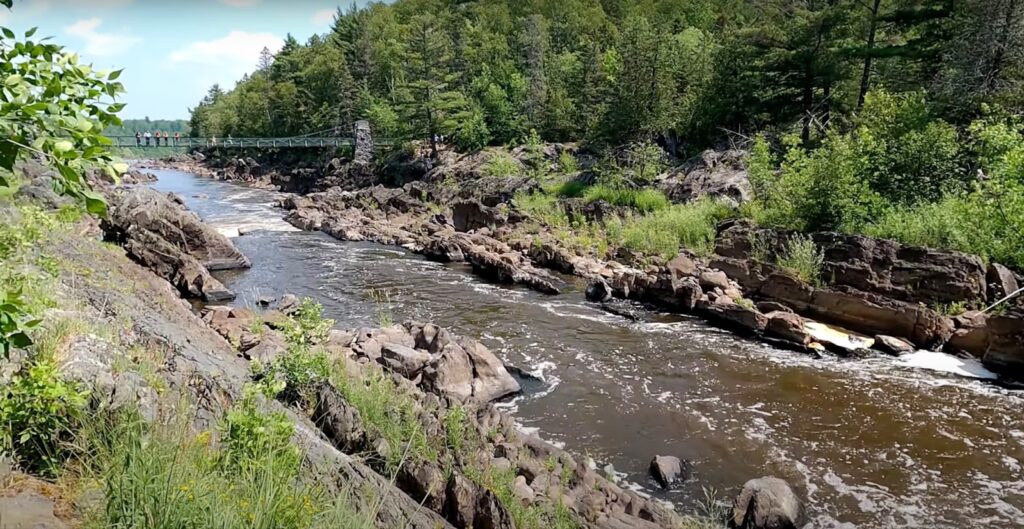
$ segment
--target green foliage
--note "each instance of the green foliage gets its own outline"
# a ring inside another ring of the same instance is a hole
[[[268,412],[260,406],[260,399],[263,395],[259,387],[250,384],[243,387],[243,396],[227,414],[221,426],[222,442],[222,465],[241,468],[264,464],[269,460],[276,464],[285,466],[284,472],[297,473],[300,461],[298,448],[290,443],[294,430],[294,425],[283,412]]]
[[[506,177],[515,176],[522,173],[523,170],[519,163],[508,154],[502,151],[495,151],[489,154],[488,160],[483,169],[485,174],[492,177]]]
[[[571,174],[579,171],[578,163],[574,155],[568,152],[564,151],[559,154],[557,162],[559,172],[563,174]]]
[[[296,448],[284,434],[292,425],[277,412],[262,420],[260,411],[243,411],[237,407],[230,412],[235,418],[224,421],[238,421],[241,415],[248,427],[230,431],[229,435],[246,435],[249,439],[237,440],[233,437],[219,447],[211,442],[210,432],[195,434],[182,424],[158,424],[150,426],[137,417],[127,414],[104,421],[90,437],[90,459],[84,462],[94,470],[81,477],[102,485],[104,504],[87,518],[85,528],[97,529],[110,527],[148,529],[198,529],[210,527],[229,529],[284,529],[371,528],[371,517],[355,508],[349,495],[343,492],[332,497],[321,487],[310,483],[300,475]],[[247,459],[239,459],[240,453],[230,454],[224,450],[243,450]]]
[[[809,236],[797,234],[790,238],[783,252],[778,256],[776,263],[779,267],[803,281],[817,286],[821,286],[824,260],[824,253]]]
[[[625,223],[621,233],[623,246],[638,252],[670,258],[677,256],[681,246],[701,255],[710,254],[713,248],[717,224],[732,214],[733,210],[726,204],[708,199],[703,199],[689,204],[675,205],[669,208],[646,215],[634,221]]]
[[[3,449],[13,455],[21,466],[31,472],[54,476],[70,454],[69,445],[74,436],[75,429],[83,417],[88,393],[76,385],[65,381],[61,378],[54,359],[38,356],[29,360],[0,391],[0,442]]]
[[[650,188],[636,189],[618,188],[602,185],[598,185],[587,188],[583,196],[589,202],[603,200],[615,205],[633,208],[642,213],[647,213],[665,209],[670,206],[670,201],[661,191]]]
[[[322,318],[322,306],[312,298],[303,298],[300,302],[298,307],[291,317],[291,324],[284,329],[285,338],[290,345],[304,347],[310,346],[319,343],[326,338],[335,321]]]
[[[414,399],[409,395],[388,376],[382,372],[373,372],[361,377],[349,375],[341,370],[335,370],[332,381],[348,403],[357,409],[366,428],[387,441],[388,453],[384,455],[384,464],[388,471],[394,473],[409,459],[424,461],[437,461],[439,452],[432,439],[427,437],[419,420]]]
[[[513,199],[513,203],[519,211],[550,226],[568,226],[570,223],[569,219],[564,210],[558,203],[558,198],[554,196],[543,193],[524,193],[520,192],[515,195]]]
[[[102,72],[80,63],[78,56],[57,45],[31,39],[36,30],[27,31],[22,41],[16,40],[12,31],[5,29],[0,45],[0,77],[4,80],[0,98],[0,189],[12,187],[12,176],[17,159],[37,154],[58,173],[54,183],[57,191],[80,200],[91,213],[105,214],[106,205],[102,196],[92,190],[84,175],[87,169],[99,168],[115,178],[128,168],[116,160],[109,153],[110,140],[100,134],[104,128],[121,124],[116,115],[124,105],[120,103],[105,103],[104,98],[112,99],[123,92],[123,85],[116,81],[121,71]]]

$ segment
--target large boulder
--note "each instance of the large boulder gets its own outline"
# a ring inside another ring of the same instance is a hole
[[[747,481],[734,500],[732,514],[729,520],[729,527],[736,529],[797,529],[802,521],[802,508],[799,500],[785,481],[775,477],[763,477]]]
[[[172,283],[186,296],[203,298],[207,301],[221,301],[231,299],[235,296],[211,275],[208,271],[251,266],[250,262],[229,240],[186,209],[179,198],[144,187],[135,187],[120,190],[110,196],[110,215],[102,224],[106,237],[121,244],[130,257]]]
[[[758,334],[764,331],[768,324],[768,318],[751,305],[742,305],[729,301],[725,298],[719,298],[727,301],[713,302],[702,300],[696,304],[696,308],[705,316],[726,326],[745,332]]]
[[[426,388],[437,393],[462,401],[472,398],[482,402],[492,401],[520,391],[519,383],[510,375],[501,361],[483,345],[473,340],[465,339],[456,339],[443,344],[439,354],[432,358],[423,371],[423,383]]]
[[[179,198],[145,187],[133,187],[113,195],[109,222],[120,231],[143,230],[155,233],[181,251],[195,258],[209,270],[217,270],[250,267],[250,262],[225,236],[203,222],[194,214],[186,209]]]
[[[674,202],[689,202],[705,196],[725,198],[741,204],[751,198],[751,188],[744,162],[747,152],[742,150],[730,149],[721,151],[711,150],[705,151],[699,156],[690,160],[659,178],[659,188]]]
[[[649,469],[651,475],[659,484],[662,488],[668,488],[677,483],[686,479],[687,464],[679,458],[674,456],[664,456],[658,455],[653,458],[650,464]]]
[[[988,294],[990,302],[994,302],[1006,296],[1011,294],[1019,289],[1019,283],[1014,273],[1004,266],[997,263],[991,263],[988,268],[986,277],[988,286]]]
[[[457,231],[464,232],[487,227],[493,227],[499,225],[504,224],[507,218],[498,208],[489,207],[474,199],[459,201],[452,205],[452,221],[454,226]]]

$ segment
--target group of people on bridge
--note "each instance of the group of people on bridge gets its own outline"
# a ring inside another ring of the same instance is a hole
[[[160,146],[162,138],[164,146],[170,146],[171,136],[166,132],[157,131],[153,133],[146,131],[144,133],[137,131],[135,135],[136,143],[137,147],[141,147],[144,141],[147,147],[151,146],[151,141],[155,140],[154,146]],[[181,137],[179,132],[175,132],[173,136],[173,145],[178,146]]]

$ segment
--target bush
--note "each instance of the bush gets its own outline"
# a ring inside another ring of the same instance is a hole
[[[790,238],[783,253],[779,255],[776,264],[783,269],[804,282],[820,286],[824,259],[824,253],[809,236],[797,234]]]
[[[563,151],[559,155],[557,163],[559,171],[564,174],[569,174],[577,172],[579,170],[577,160],[571,153]]]
[[[543,193],[527,193],[519,192],[513,198],[513,205],[521,212],[536,220],[553,227],[566,227],[570,225],[570,219],[558,202],[558,198],[554,196]]]
[[[14,375],[9,384],[0,389],[0,437],[3,450],[13,454],[19,464],[29,472],[54,475],[70,454],[69,445],[87,403],[88,393],[75,384],[64,381],[60,376],[54,361],[49,358],[34,358]]]
[[[263,463],[265,458],[272,460],[276,463],[290,467],[283,470],[297,472],[300,463],[298,449],[290,443],[294,430],[294,425],[283,412],[266,412],[258,405],[262,395],[258,386],[248,384],[243,389],[243,397],[227,414],[221,426],[223,449],[222,464],[244,468],[254,464]]]
[[[993,180],[977,184],[975,191],[950,196],[937,203],[920,205],[909,209],[891,208],[864,229],[864,233],[870,236],[893,239],[906,244],[956,250],[980,256],[984,259],[998,262],[1019,268],[1024,267],[1024,185],[1010,180]]]
[[[576,198],[583,197],[590,187],[582,182],[575,180],[570,180],[559,185],[555,190],[556,195],[563,198]]]
[[[518,162],[507,153],[500,151],[495,151],[490,154],[487,162],[483,168],[485,174],[491,177],[500,177],[500,178],[513,176],[522,173],[522,169]]]
[[[713,249],[717,223],[733,214],[733,210],[726,204],[710,199],[702,199],[693,203],[674,206],[645,216],[633,221],[626,221],[621,232],[622,244],[627,248],[647,254],[659,255],[666,258],[671,258],[677,255],[681,246],[701,255],[710,254]]]

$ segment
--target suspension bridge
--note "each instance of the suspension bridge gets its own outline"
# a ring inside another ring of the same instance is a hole
[[[202,147],[233,148],[245,149],[250,148],[314,148],[351,146],[355,144],[354,137],[296,137],[274,138],[229,138],[207,137],[183,137],[176,139],[172,137],[164,138],[151,138],[148,144],[144,138],[138,139],[134,136],[111,136],[114,146],[121,147],[176,147],[185,149]],[[382,140],[374,138],[374,144],[384,146],[392,144],[388,139]]]

